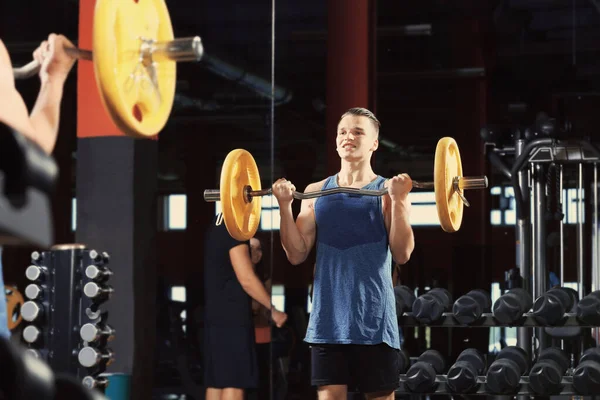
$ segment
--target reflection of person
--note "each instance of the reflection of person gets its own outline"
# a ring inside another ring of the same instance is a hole
[[[400,372],[398,354],[400,345],[390,264],[393,260],[400,264],[407,262],[414,248],[414,236],[409,222],[410,202],[408,194],[412,188],[412,181],[406,173],[386,179],[374,173],[370,164],[371,156],[378,146],[379,122],[371,111],[361,108],[353,108],[343,114],[338,124],[336,142],[342,165],[338,173],[318,182],[309,184],[304,191],[310,192],[339,187],[348,187],[375,190],[387,188],[385,196],[374,196],[339,193],[302,201],[300,213],[294,222],[291,205],[295,186],[283,178],[273,183],[273,193],[279,202],[281,219],[280,232],[282,245],[290,262],[295,265],[304,262],[316,243],[316,266],[313,296],[313,306],[305,341],[311,345],[312,363],[312,384],[317,386],[320,399],[346,399],[349,384],[371,399],[393,399]]]
[[[256,300],[252,300],[253,319],[255,331],[255,339],[258,365],[259,379],[258,389],[256,391],[256,399],[270,399],[270,358],[271,328],[269,315],[271,310],[262,306]],[[265,271],[262,261],[262,245],[259,239],[254,237],[250,239],[250,248],[251,258],[254,270],[258,277],[263,283],[268,293],[271,293],[271,281],[268,271]]]
[[[205,299],[204,360],[206,400],[227,399],[243,399],[245,389],[256,388],[258,383],[257,359],[255,345],[255,338],[251,307],[251,299],[255,299],[260,304],[270,310],[270,317],[279,328],[284,324],[287,316],[273,307],[270,296],[260,280],[255,274],[248,241],[240,242],[230,236],[219,214],[207,230],[204,245],[204,289]]]
[[[21,134],[40,147],[45,153],[50,154],[54,149],[58,133],[60,109],[64,84],[75,60],[64,51],[65,45],[74,47],[64,36],[52,34],[34,51],[33,56],[42,65],[39,74],[41,84],[38,96],[30,115],[29,114],[25,102],[16,89],[13,73],[12,61],[4,44],[0,39],[0,123]],[[0,297],[0,337],[10,337],[10,332],[7,325],[8,321],[5,296]],[[0,287],[4,288],[2,269],[1,250],[0,253]]]

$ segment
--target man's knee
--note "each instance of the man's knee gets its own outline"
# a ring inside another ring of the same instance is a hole
[[[325,386],[319,386],[317,390],[318,394],[318,400],[347,400],[347,385],[327,385]]]
[[[224,388],[222,391],[221,396],[221,400],[243,400],[244,398],[244,389],[236,388]]]

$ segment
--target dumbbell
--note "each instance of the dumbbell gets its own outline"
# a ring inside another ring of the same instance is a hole
[[[555,347],[550,347],[542,350],[535,364],[533,365],[529,374],[529,384],[532,391],[537,394],[543,396],[548,396],[560,393],[563,387],[561,383],[564,375],[569,365],[569,359],[565,353],[559,348]]]
[[[464,325],[470,324],[481,318],[483,312],[491,312],[491,299],[489,293],[481,289],[475,289],[460,297],[454,302],[452,309],[455,319]]]
[[[436,378],[437,374],[441,374],[444,370],[445,364],[443,356],[437,350],[427,350],[419,356],[418,360],[409,368],[406,374],[406,379],[405,384],[408,391],[416,393],[430,393],[435,391],[437,387]]]
[[[403,285],[399,285],[394,287],[394,291],[396,303],[396,312],[398,319],[402,316],[404,312],[408,312],[412,310],[413,302],[414,304],[415,298],[414,291],[408,287]]]
[[[513,288],[498,298],[493,306],[493,315],[501,324],[512,324],[519,320],[523,315],[525,313],[531,309],[533,301],[531,295],[525,290],[521,288]]]
[[[464,394],[472,392],[476,390],[478,376],[484,372],[486,364],[481,354],[475,348],[469,348],[462,351],[459,355],[456,361],[450,368],[447,374],[447,385],[451,392]]]
[[[561,287],[557,287],[549,290],[537,298],[534,302],[532,316],[537,323],[542,326],[555,325],[560,322],[566,312],[570,311],[574,304],[575,300],[570,292]]]
[[[589,325],[596,326],[600,325],[600,290],[592,292],[580,300],[577,306],[577,318],[582,322]]]
[[[486,383],[487,391],[491,394],[515,394],[518,390],[521,376],[525,374],[529,368],[529,360],[526,352],[521,348],[517,346],[507,346],[500,351],[494,361],[490,366],[486,375]]]
[[[412,306],[413,314],[414,316],[420,323],[427,324],[438,321],[442,316],[445,311],[449,311],[452,303],[452,296],[445,288],[433,288],[426,293],[416,298]]]
[[[600,348],[594,347],[586,350],[581,357],[578,365],[573,372],[573,388],[578,394],[585,395],[597,395],[600,391]]]
[[[43,400],[52,400],[54,397],[54,376],[52,371],[49,366],[26,350],[19,346],[14,344],[9,340],[0,337],[0,365],[2,365],[2,372],[0,375],[0,398],[4,399],[19,400],[26,400],[30,399]]]

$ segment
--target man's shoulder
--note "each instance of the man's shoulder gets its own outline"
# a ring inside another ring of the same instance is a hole
[[[329,177],[316,182],[313,182],[307,185],[305,191],[306,192],[321,190]]]

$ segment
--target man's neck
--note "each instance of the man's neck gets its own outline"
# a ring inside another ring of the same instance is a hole
[[[338,186],[351,186],[355,184],[360,184],[361,186],[371,181],[377,177],[372,168],[369,161],[357,161],[355,162],[342,160],[340,171],[338,173]]]

